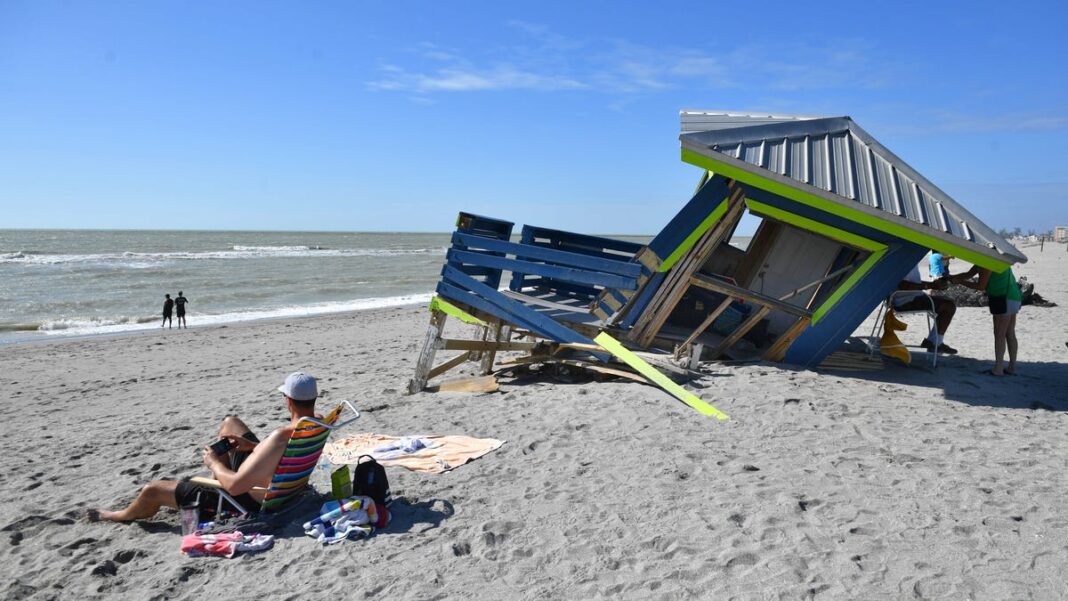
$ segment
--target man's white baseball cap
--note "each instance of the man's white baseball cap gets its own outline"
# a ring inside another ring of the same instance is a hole
[[[285,395],[290,398],[297,401],[312,401],[316,399],[318,395],[316,379],[312,376],[301,372],[294,372],[286,378],[284,384],[276,389]]]

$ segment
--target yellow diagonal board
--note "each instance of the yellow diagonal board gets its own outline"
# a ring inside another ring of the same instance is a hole
[[[459,319],[464,322],[475,325],[486,326],[486,322],[471,315],[440,297],[435,295],[428,308],[432,311],[437,310]]]
[[[658,371],[646,362],[625,348],[616,340],[606,333],[602,332],[594,340],[603,348],[617,358],[633,368],[646,378],[662,388],[703,415],[715,417],[720,420],[730,419],[727,415],[683,388]]]

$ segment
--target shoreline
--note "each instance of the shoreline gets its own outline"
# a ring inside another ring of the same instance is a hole
[[[234,324],[320,317],[416,305],[428,304],[434,293],[416,293],[395,297],[372,297],[364,299],[356,299],[346,304],[370,301],[370,306],[335,310],[326,310],[309,314],[285,314],[229,319],[219,319],[221,315],[200,315],[199,317],[214,321],[199,326],[195,326],[191,329],[221,327]],[[41,330],[9,330],[9,332],[27,332],[27,338],[5,340],[0,337],[0,350],[7,347],[31,344],[89,339],[100,337],[118,337],[144,335],[153,332],[160,332],[179,328],[167,328],[152,326],[141,327],[148,323],[157,324],[161,318],[157,318],[150,322],[143,322],[135,324],[117,324],[99,327],[118,327],[113,331],[108,331],[66,334],[64,330],[56,330],[57,333],[48,334]],[[374,301],[386,301],[394,299],[412,299],[386,304],[373,304]],[[245,312],[245,316],[272,311],[271,310]],[[226,314],[241,316],[243,313]],[[322,306],[313,304],[308,307]]]

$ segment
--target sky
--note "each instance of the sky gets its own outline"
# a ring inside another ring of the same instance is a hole
[[[1045,231],[1068,222],[1068,44],[1064,30],[1068,9],[1056,2],[789,3],[457,2],[65,2],[0,0],[0,228],[234,229],[364,231],[450,231],[460,210],[536,225],[596,233],[643,234],[656,233],[692,194],[701,172],[679,160],[678,113],[682,108],[847,115],[993,228]]]

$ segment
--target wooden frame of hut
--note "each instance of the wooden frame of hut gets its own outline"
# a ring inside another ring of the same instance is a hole
[[[695,111],[682,112],[682,160],[703,169],[696,193],[647,245],[527,225],[513,243],[513,223],[461,212],[432,307],[431,326],[409,390],[423,390],[429,379],[468,360],[479,358],[484,374],[492,370],[495,351],[525,350],[530,361],[574,361],[615,371],[608,363],[618,358],[596,339],[607,337],[645,353],[643,363],[667,352],[695,367],[700,361],[754,356],[813,369],[843,342],[932,248],[999,273],[1026,257],[848,118]],[[449,314],[483,324],[480,341],[447,341],[440,332]],[[762,220],[746,249],[729,244],[735,229],[746,211]],[[435,349],[464,351],[440,366],[433,366]],[[510,273],[507,289],[499,289],[505,273]]]

